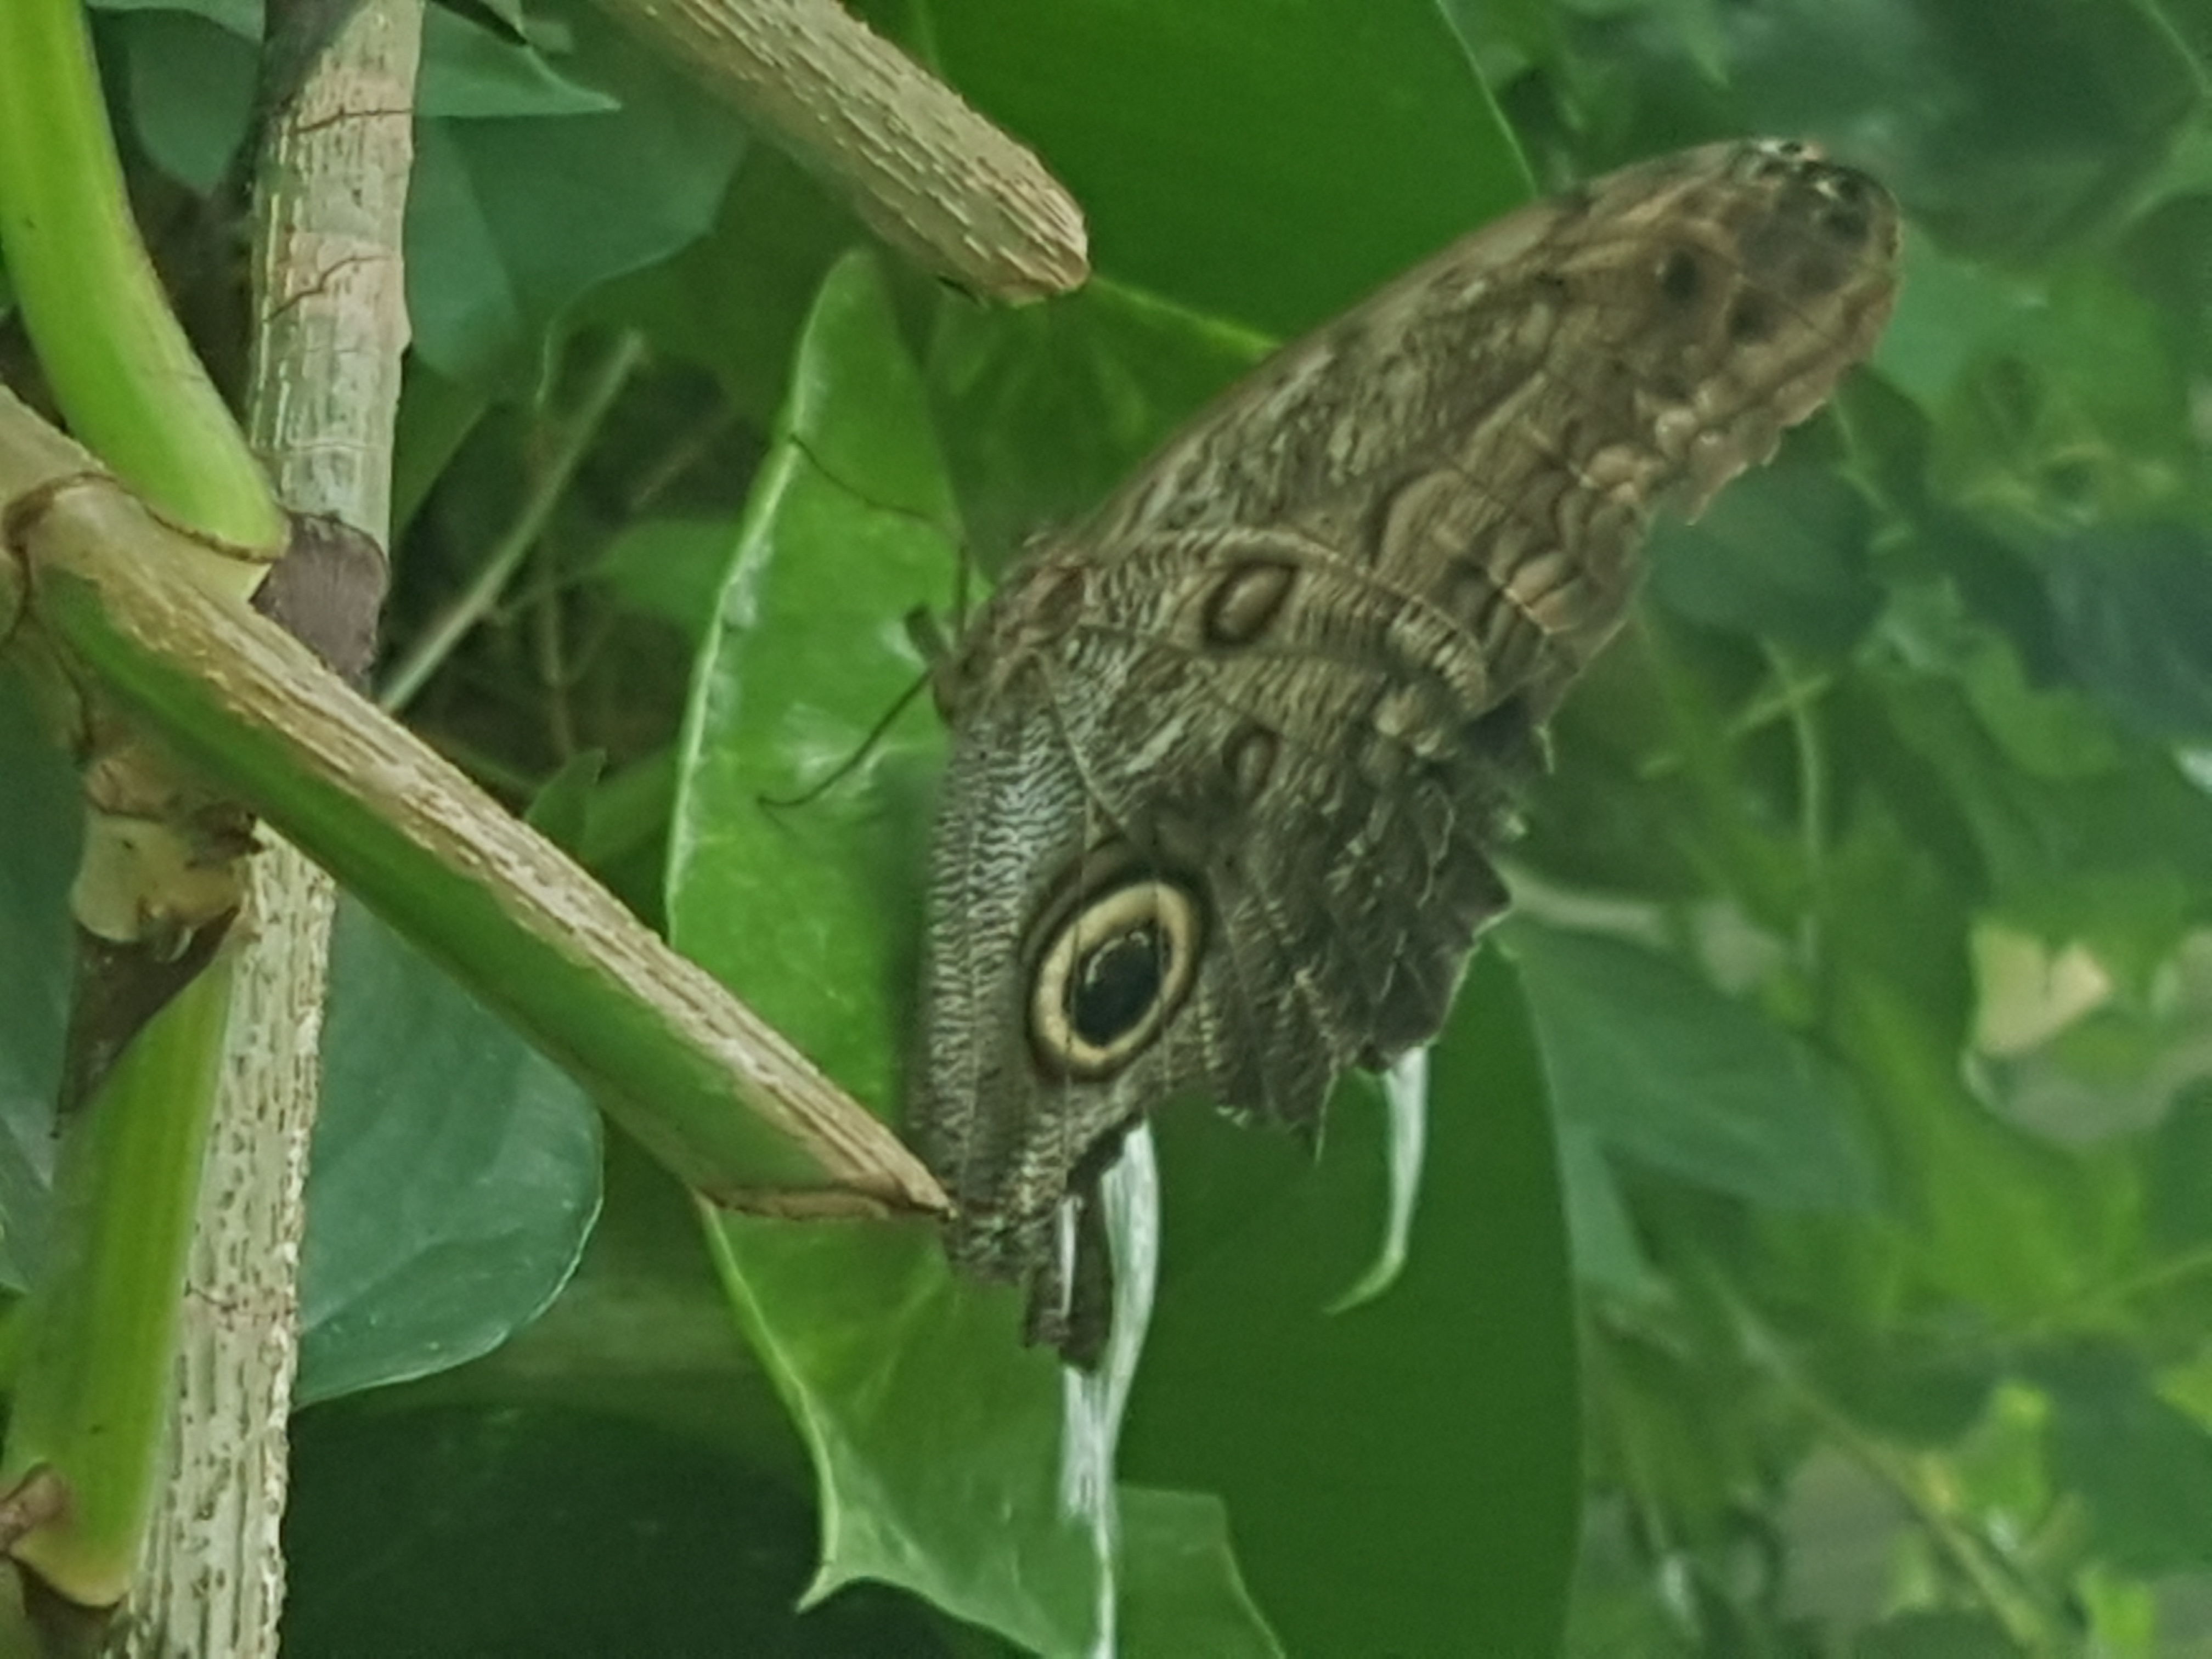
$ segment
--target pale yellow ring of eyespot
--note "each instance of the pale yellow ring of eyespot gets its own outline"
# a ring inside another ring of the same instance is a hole
[[[1033,984],[1030,1010],[1032,1031],[1040,1054],[1071,1075],[1095,1079],[1112,1074],[1140,1053],[1188,995],[1195,975],[1201,923],[1199,906],[1186,889],[1157,878],[1130,882],[1085,905],[1060,927],[1043,956]],[[1126,1032],[1106,1044],[1093,1043],[1076,1032],[1067,1015],[1071,981],[1086,957],[1116,937],[1149,921],[1155,923],[1167,947],[1167,962],[1160,987],[1143,1016]]]

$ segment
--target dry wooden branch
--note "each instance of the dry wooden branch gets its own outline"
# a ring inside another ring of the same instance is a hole
[[[830,0],[600,0],[606,11],[660,46],[734,105],[760,132],[830,185],[878,234],[932,270],[975,292],[1000,300],[1026,301],[1078,288],[1089,276],[1085,229],[1079,208],[1032,153],[976,114],[952,91]]]

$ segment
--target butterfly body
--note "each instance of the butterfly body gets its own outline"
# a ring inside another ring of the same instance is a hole
[[[1312,1134],[1330,1085],[1349,1065],[1384,1066],[1440,1029],[1477,933],[1508,902],[1488,853],[1514,832],[1513,800],[1542,763],[1542,723],[1627,612],[1646,519],[1662,496],[1697,507],[1819,405],[1880,332],[1893,287],[1896,213],[1878,185],[1796,145],[1747,142],[1666,157],[1518,212],[1460,242],[1262,367],[1185,428],[1085,522],[1033,548],[979,617],[936,685],[954,738],[933,855],[921,1057],[908,1106],[912,1133],[958,1206],[948,1237],[955,1263],[981,1279],[1031,1283],[1031,1334],[1084,1350],[1097,1337],[1075,1329],[1066,1220],[1079,1210],[1132,1123],[1168,1099],[1189,1097]]]

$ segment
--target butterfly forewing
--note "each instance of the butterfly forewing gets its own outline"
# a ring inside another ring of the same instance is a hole
[[[1541,723],[1626,613],[1647,516],[1662,497],[1696,507],[1816,408],[1875,341],[1893,295],[1898,218],[1881,187],[1795,143],[1717,145],[1633,167],[1478,231],[1264,366],[1182,431],[1082,526],[1037,545],[979,617],[939,686],[954,738],[935,842],[910,1130],[958,1206],[948,1237],[955,1262],[981,1277],[1032,1285],[1031,1331],[1088,1353],[1100,1333],[1068,1328],[1060,1213],[1087,1192],[1139,1116],[1178,1096],[1311,1132],[1331,1083],[1349,1065],[1383,1065],[1437,1033],[1478,933],[1507,902],[1487,854],[1513,832],[1513,799],[1542,761]]]

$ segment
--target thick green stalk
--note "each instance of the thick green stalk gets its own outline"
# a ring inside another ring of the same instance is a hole
[[[97,1099],[68,1125],[44,1270],[25,1308],[25,1351],[0,1468],[0,1489],[10,1489],[37,1468],[59,1474],[70,1496],[65,1513],[19,1540],[13,1553],[63,1595],[88,1607],[108,1607],[123,1596],[134,1572],[161,1473],[181,1281],[232,985],[231,952],[226,948],[131,1043]]]
[[[172,558],[146,556],[140,544],[168,535],[118,489],[89,483],[52,497],[44,514],[19,516],[18,551],[29,561],[29,623],[93,675],[106,696],[200,775],[249,805],[599,1094],[604,1105],[684,1180],[724,1202],[772,1199],[784,1209],[849,1208],[856,1194],[896,1210],[941,1206],[937,1184],[892,1134],[696,965],[677,955],[564,856],[331,674],[275,625],[198,587]],[[0,502],[12,477],[36,473],[9,453],[30,417],[0,391]]]
[[[80,0],[7,0],[0,5],[0,251],[47,381],[76,436],[169,520],[255,557],[204,562],[229,592],[248,593],[284,541],[286,524],[253,455],[179,326],[131,221]]]
[[[120,1599],[135,1573],[161,1476],[180,1295],[232,984],[230,955],[223,952],[137,1036],[70,1123],[58,1177],[49,1256],[24,1312],[25,1346],[0,1470],[7,1489],[41,1468],[63,1482],[66,1506],[15,1544],[15,1557],[67,1599],[100,1608]],[[288,526],[255,459],[179,326],[132,222],[80,0],[0,0],[0,251],[47,383],[77,434],[165,517],[196,534],[169,552],[192,564],[194,578],[236,598],[249,594],[284,543]]]

